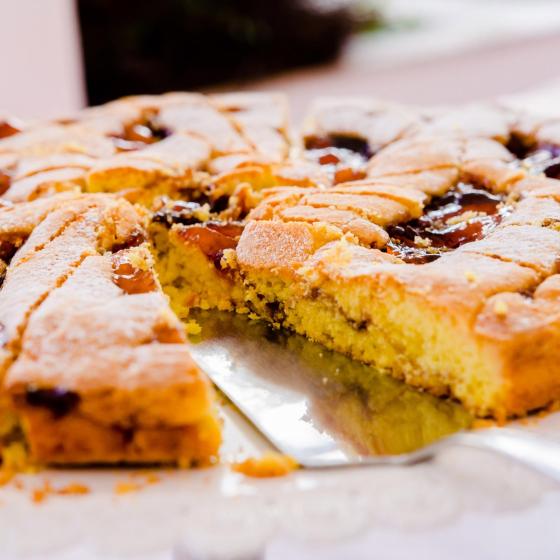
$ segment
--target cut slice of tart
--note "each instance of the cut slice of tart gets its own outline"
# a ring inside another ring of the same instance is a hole
[[[252,222],[246,227],[237,248],[237,259],[246,287],[246,304],[253,312],[277,325],[287,327],[357,359],[385,369],[412,384],[440,394],[450,394],[459,399],[474,413],[502,418],[543,406],[559,398],[553,365],[557,359],[557,337],[545,347],[533,344],[522,349],[527,356],[522,364],[517,360],[511,344],[506,344],[507,352],[503,351],[504,342],[483,332],[484,322],[481,317],[493,310],[495,323],[508,318],[509,307],[499,304],[489,307],[494,297],[509,293],[524,301],[530,302],[532,293],[547,274],[554,273],[559,254],[559,232],[537,227],[531,231],[535,241],[527,245],[511,245],[514,237],[528,232],[509,230],[528,226],[510,226],[480,242],[475,242],[426,264],[409,264],[375,249],[367,249],[346,241],[335,241],[315,250],[316,233],[310,224],[266,222]],[[272,239],[281,240],[282,251],[273,254],[263,249]],[[534,380],[540,389],[522,393],[517,387],[529,384]]]
[[[548,323],[539,323],[544,303],[535,301],[541,285],[557,274],[560,251],[558,181],[529,177],[534,170],[523,164],[501,144],[486,138],[411,136],[384,148],[367,163],[368,180],[340,185],[323,192],[279,189],[271,192],[250,216],[263,221],[248,222],[236,248],[236,264],[245,289],[245,307],[274,324],[287,327],[360,360],[381,367],[417,386],[460,399],[474,414],[501,418],[522,414],[560,399],[555,366],[557,361],[554,311]],[[318,225],[327,222],[344,232],[344,239],[323,244]],[[353,225],[360,218],[382,227],[387,237],[368,237]],[[410,213],[396,213],[377,197],[399,203]],[[426,194],[426,199],[414,199],[410,190]],[[522,336],[530,343],[514,350]],[[497,328],[502,320],[510,328]],[[509,313],[518,315],[510,321]]]
[[[21,420],[31,458],[36,461],[51,464],[130,463],[179,463],[183,465],[207,463],[216,457],[220,441],[220,426],[215,416],[211,386],[189,357],[182,326],[171,312],[152,271],[151,256],[147,248],[142,246],[110,254],[87,257],[63,285],[52,292],[32,315],[23,336],[19,356],[8,372],[4,385]]]
[[[15,412],[32,461],[53,464],[116,463],[162,463],[199,464],[211,462],[216,456],[220,442],[220,425],[215,415],[212,390],[207,380],[190,359],[182,325],[171,311],[155,275],[151,254],[144,240],[143,218],[126,201],[107,195],[82,195],[74,199],[58,200],[58,207],[40,221],[11,259],[0,294],[0,320],[3,326],[2,379],[2,408]],[[38,216],[38,201],[17,206],[18,211],[31,204],[30,215]],[[16,429],[5,424],[10,433],[3,433],[4,443],[12,442]],[[13,231],[7,216],[4,231]]]

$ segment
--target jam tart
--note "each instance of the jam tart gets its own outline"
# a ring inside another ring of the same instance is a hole
[[[12,445],[16,433],[25,442],[30,460],[48,464],[139,463],[206,464],[215,460],[221,439],[211,385],[190,359],[181,321],[195,308],[232,310],[268,321],[274,327],[292,330],[422,389],[457,399],[473,414],[501,419],[522,415],[560,400],[557,366],[560,337],[560,127],[555,119],[535,118],[496,104],[432,109],[409,107],[367,99],[325,99],[313,104],[298,136],[289,131],[286,99],[276,94],[173,94],[129,97],[51,122],[0,121],[0,311],[1,445]]]

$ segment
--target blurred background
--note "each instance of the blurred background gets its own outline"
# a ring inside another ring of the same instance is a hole
[[[0,90],[0,113],[14,113],[24,117],[42,117],[67,113],[87,104],[97,104],[127,94],[187,90],[211,91],[232,89],[282,90],[291,95],[296,119],[313,96],[329,94],[367,95],[421,104],[463,102],[536,89],[560,78],[560,1],[556,0],[79,0],[0,0],[0,69],[3,80]]]

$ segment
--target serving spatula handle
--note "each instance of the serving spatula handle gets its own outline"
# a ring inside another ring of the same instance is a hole
[[[461,432],[441,442],[442,445],[457,445],[491,451],[504,456],[560,482],[560,441],[530,432],[525,432],[520,430],[503,428],[492,428],[488,429]]]
[[[501,428],[488,429],[460,432],[410,453],[388,456],[365,456],[336,458],[331,454],[319,454],[315,456],[307,457],[301,462],[302,466],[311,468],[348,467],[371,466],[402,466],[411,465],[430,460],[443,450],[456,446],[474,448],[493,452],[513,460],[560,482],[560,441],[532,433],[527,433],[520,430]]]

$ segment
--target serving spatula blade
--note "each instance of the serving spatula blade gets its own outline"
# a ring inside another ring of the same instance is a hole
[[[356,463],[373,454],[395,454],[412,451],[468,425],[470,418],[459,406],[413,390],[374,369],[357,363],[298,336],[279,333],[261,323],[224,313],[202,313],[195,318],[202,327],[202,335],[192,342],[191,351],[193,358],[219,388],[266,438],[281,452],[292,456],[303,466],[336,466]]]
[[[357,363],[298,336],[273,331],[266,325],[237,316],[223,313],[201,313],[197,318],[203,332],[191,343],[191,352],[194,359],[220,389],[253,424],[278,450],[295,458],[302,467],[322,468],[387,465],[409,465],[430,459],[445,448],[453,446],[474,447],[503,455],[560,482],[560,441],[518,429],[495,428],[483,430],[465,431],[472,419],[459,405],[417,391],[369,367]]]

